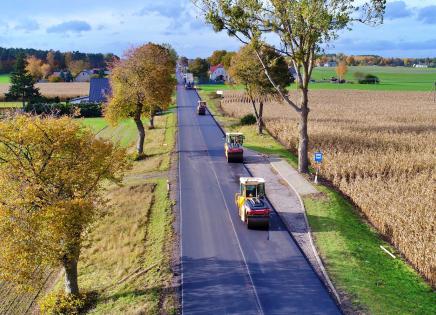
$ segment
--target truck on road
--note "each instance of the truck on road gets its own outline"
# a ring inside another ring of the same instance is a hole
[[[185,82],[185,89],[193,89],[194,87],[194,77],[192,73],[186,73],[184,78]]]

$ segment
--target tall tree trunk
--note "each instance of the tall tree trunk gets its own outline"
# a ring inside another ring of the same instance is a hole
[[[309,144],[308,129],[308,116],[309,112],[308,105],[308,91],[306,87],[301,89],[302,94],[301,99],[301,107],[299,123],[299,135],[298,158],[298,169],[300,173],[308,173],[309,171],[308,148]]]
[[[154,129],[155,127],[154,123],[154,119],[155,115],[153,110],[150,110],[150,124],[149,129]]]
[[[23,92],[22,95],[22,107],[24,111],[25,105],[25,92]]]
[[[259,112],[257,124],[258,124],[258,134],[263,134],[263,125],[264,127],[263,118],[263,106],[264,104],[262,100],[259,103]]]
[[[73,259],[65,257],[64,256],[63,262],[63,266],[65,274],[65,292],[66,294],[79,295],[78,277],[77,266],[77,259]]]
[[[142,105],[137,105],[137,107],[134,118],[135,123],[137,127],[139,138],[138,136],[137,148],[137,152],[138,156],[142,156],[144,152],[144,150],[145,130],[141,119]]]

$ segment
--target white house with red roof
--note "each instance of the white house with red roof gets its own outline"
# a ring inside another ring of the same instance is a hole
[[[227,73],[222,64],[217,64],[219,65],[211,66],[210,69],[210,80],[213,81],[226,81],[230,78],[229,77]]]

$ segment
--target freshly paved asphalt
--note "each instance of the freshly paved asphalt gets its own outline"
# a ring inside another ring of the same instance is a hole
[[[179,128],[179,172],[180,240],[182,271],[182,314],[340,314],[339,309],[289,234],[280,218],[274,213],[271,219],[270,230],[249,230],[239,219],[234,201],[234,194],[239,190],[239,176],[249,176],[242,164],[227,164],[223,149],[223,135],[211,116],[196,116],[197,95],[195,91],[186,91],[180,84],[177,89],[177,97]]]

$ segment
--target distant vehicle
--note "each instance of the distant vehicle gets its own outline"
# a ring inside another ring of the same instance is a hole
[[[225,142],[225,146],[224,144],[226,159],[227,157],[227,162],[243,162],[243,149],[244,135],[241,133],[226,133]]]
[[[185,89],[189,90],[194,88],[194,77],[192,73],[186,73],[184,76],[185,85]]]
[[[271,209],[270,208],[266,201],[265,194],[265,181],[263,178],[245,177],[240,177],[240,191],[235,196],[235,202],[238,209],[238,213],[241,220],[242,221],[247,224],[247,228],[259,227],[268,229]]]
[[[204,101],[200,101],[202,100],[198,101],[197,112],[198,115],[206,115],[206,111],[207,103]]]

